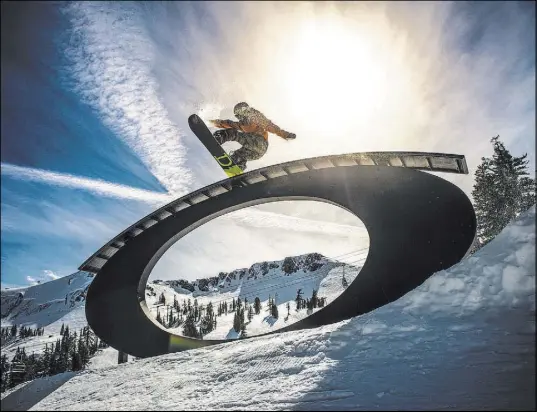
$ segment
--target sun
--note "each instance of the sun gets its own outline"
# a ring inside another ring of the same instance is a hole
[[[321,132],[341,133],[350,131],[352,125],[367,122],[387,97],[387,86],[386,71],[378,59],[379,51],[375,49],[364,34],[341,18],[315,18],[303,24],[296,36],[291,37],[290,57],[286,62],[283,77],[288,105],[293,114],[318,122],[317,130]]]

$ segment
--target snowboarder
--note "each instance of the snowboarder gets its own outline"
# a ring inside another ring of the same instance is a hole
[[[221,145],[226,142],[235,141],[239,143],[242,147],[230,154],[231,159],[244,171],[246,168],[246,162],[252,160],[256,160],[262,157],[266,152],[268,148],[268,133],[273,133],[287,140],[295,139],[296,135],[282,129],[276,125],[257,110],[251,107],[246,102],[242,102],[235,105],[234,109],[234,113],[239,121],[237,122],[230,120],[209,120],[215,127],[223,129],[215,131],[213,135],[217,142]]]

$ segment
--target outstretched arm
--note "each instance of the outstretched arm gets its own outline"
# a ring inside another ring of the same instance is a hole
[[[267,129],[268,132],[275,134],[287,140],[288,139],[293,139],[297,136],[296,135],[292,133],[290,133],[282,129],[271,121],[270,120]]]
[[[220,120],[216,119],[218,120],[210,120],[210,121],[215,127],[220,128],[229,128],[238,129],[240,128],[239,123],[231,120]]]

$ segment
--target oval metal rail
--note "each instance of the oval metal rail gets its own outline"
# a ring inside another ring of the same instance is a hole
[[[318,157],[293,161],[254,170],[240,176],[223,180],[190,193],[175,200],[146,216],[123,231],[104,245],[81,265],[78,269],[97,274],[112,256],[130,240],[148,228],[189,207],[232,190],[238,186],[246,186],[282,176],[326,168],[352,166],[389,166],[458,174],[467,174],[468,171],[464,155],[418,152],[365,152],[348,154]]]
[[[419,285],[435,272],[449,267],[461,260],[470,247],[475,235],[476,225],[474,210],[467,196],[456,186],[439,177],[418,170],[445,171],[464,174],[468,172],[463,155],[404,153],[361,153],[300,160],[260,169],[213,184],[174,201],[141,220],[110,241],[79,268],[97,274],[88,290],[86,313],[89,324],[100,338],[117,349],[138,357],[145,357],[225,342],[221,340],[199,340],[171,334],[151,318],[145,300],[145,285],[153,267],[169,247],[183,236],[212,219],[235,210],[258,204],[284,200],[318,200],[340,206],[360,218],[368,230],[370,241],[369,253],[358,277],[333,302],[314,314],[276,332],[315,327],[361,315],[397,299]]]

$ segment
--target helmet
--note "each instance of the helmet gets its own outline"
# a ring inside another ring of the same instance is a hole
[[[238,118],[245,117],[246,112],[249,107],[249,105],[245,102],[239,102],[241,103],[237,103],[234,107],[234,115]]]

